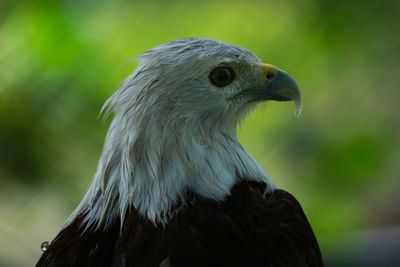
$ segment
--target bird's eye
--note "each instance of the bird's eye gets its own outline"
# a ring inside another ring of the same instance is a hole
[[[231,68],[225,67],[216,67],[211,73],[209,77],[210,81],[216,86],[219,87],[223,87],[228,85],[233,81],[235,77],[235,73]]]

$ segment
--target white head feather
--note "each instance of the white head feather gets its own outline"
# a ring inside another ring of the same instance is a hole
[[[128,207],[132,206],[143,216],[155,223],[164,223],[173,212],[172,208],[179,200],[184,203],[185,193],[190,190],[206,198],[221,200],[228,196],[233,185],[240,179],[249,179],[267,182],[269,191],[276,188],[266,173],[237,140],[236,125],[257,103],[247,103],[245,98],[233,98],[239,91],[258,82],[260,60],[252,53],[238,46],[207,38],[185,38],[162,44],[138,56],[135,60],[140,60],[140,64],[131,76],[127,78],[119,89],[105,102],[106,114],[114,112],[114,118],[110,126],[96,173],[92,185],[80,204],[68,220],[66,226],[78,215],[86,212],[88,226],[105,224],[106,228],[119,215],[123,223]],[[209,81],[209,74],[216,66],[229,66],[235,70],[236,78],[231,84],[223,88],[216,87]]]

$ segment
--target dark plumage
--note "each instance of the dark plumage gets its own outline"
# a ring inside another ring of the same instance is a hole
[[[139,215],[134,208],[130,210],[120,231],[120,221],[116,220],[108,229],[91,229],[86,232],[79,218],[57,235],[36,266],[158,266],[168,257],[171,266],[323,266],[321,255],[316,239],[299,203],[293,196],[282,190],[277,190],[264,196],[265,184],[261,183],[244,181],[234,186],[230,197],[224,203],[200,198],[192,193],[187,193],[191,200],[179,213],[173,216],[166,227],[156,226]]]

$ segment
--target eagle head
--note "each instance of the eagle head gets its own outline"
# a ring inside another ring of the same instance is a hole
[[[142,54],[134,59],[141,61],[134,74],[128,78],[120,90],[107,103],[117,112],[129,112],[134,107],[141,106],[134,111],[142,111],[140,115],[145,121],[158,120],[160,124],[166,121],[172,121],[182,126],[197,130],[199,125],[206,128],[220,126],[234,125],[253,107],[262,101],[269,100],[283,101],[294,100],[296,104],[296,115],[300,115],[300,104],[301,100],[299,88],[293,78],[283,71],[270,64],[262,64],[259,58],[249,51],[239,46],[207,38],[184,38],[162,44]]]

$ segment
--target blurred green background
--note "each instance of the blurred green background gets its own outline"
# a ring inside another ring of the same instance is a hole
[[[255,52],[264,62],[273,64],[289,72],[299,83],[303,96],[303,115],[295,119],[293,103],[270,103],[256,110],[239,128],[240,140],[271,176],[277,185],[294,194],[302,204],[319,240],[325,260],[331,264],[369,245],[369,238],[376,229],[398,229],[400,222],[400,137],[400,83],[399,79],[400,55],[399,18],[400,10],[398,1],[285,1],[122,1],[0,1],[0,266],[32,266],[41,254],[40,243],[53,238],[85,193],[95,172],[109,120],[104,125],[98,117],[99,110],[121,81],[133,71],[136,63],[122,64],[142,52],[164,42],[183,37],[207,37],[237,44]]]

